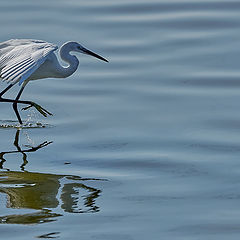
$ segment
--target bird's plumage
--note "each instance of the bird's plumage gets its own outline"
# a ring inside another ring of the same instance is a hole
[[[57,50],[57,46],[44,41],[39,40],[25,39],[13,39],[0,43],[0,79],[9,83],[14,84],[19,81],[19,85],[27,79],[43,64],[51,52]]]

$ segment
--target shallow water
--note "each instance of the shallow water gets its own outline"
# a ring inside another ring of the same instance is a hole
[[[71,239],[185,239],[238,239],[240,233],[238,208],[240,199],[240,161],[240,78],[239,44],[240,34],[240,4],[236,1],[221,1],[217,0],[203,1],[186,0],[116,1],[105,0],[99,1],[59,0],[35,2],[29,0],[13,1],[0,2],[1,41],[13,38],[25,38],[42,39],[59,45],[69,40],[78,41],[91,50],[110,60],[108,64],[87,56],[81,56],[79,70],[69,78],[62,80],[50,79],[31,82],[24,91],[22,99],[35,101],[53,113],[52,117],[44,118],[33,110],[20,111],[25,123],[24,127],[19,127],[10,104],[1,103],[0,120],[0,224],[1,237],[5,239],[25,239],[48,238]],[[16,86],[7,96],[14,97],[20,87]],[[1,83],[2,90],[6,85]]]

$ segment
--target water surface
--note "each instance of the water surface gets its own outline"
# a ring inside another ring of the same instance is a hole
[[[10,105],[2,103],[0,107],[0,224],[1,236],[5,239],[34,239],[39,238],[80,239],[127,239],[238,239],[240,232],[239,222],[240,178],[239,164],[240,148],[240,93],[239,48],[240,30],[240,2],[214,0],[206,1],[183,0],[119,1],[102,0],[98,1],[43,1],[39,2],[14,0],[0,3],[1,42],[11,38],[25,38],[42,39],[59,45],[70,40],[78,41],[91,50],[110,60],[108,64],[87,56],[80,56],[80,68],[75,74],[64,80],[49,79],[31,82],[24,91],[22,98],[35,101],[53,113],[52,117],[44,118],[32,110],[20,112],[26,124],[24,128],[16,128],[16,118]],[[7,96],[14,97],[19,89],[17,85]],[[7,85],[0,83],[1,90]]]

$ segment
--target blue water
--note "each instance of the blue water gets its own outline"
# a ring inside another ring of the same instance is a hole
[[[106,0],[82,1],[78,0],[65,1],[57,0],[47,1],[13,0],[0,2],[1,42],[13,38],[26,38],[41,39],[60,45],[69,40],[77,41],[111,61],[106,63],[88,56],[80,56],[80,66],[78,72],[66,79],[49,79],[29,82],[21,98],[35,101],[53,113],[52,117],[44,118],[33,110],[21,111],[21,116],[30,127],[16,130],[16,118],[10,104],[1,103],[0,120],[0,228],[1,238],[22,240],[41,238],[119,240],[162,239],[238,239],[240,232],[239,222],[240,180],[240,50],[240,2],[215,0],[203,1],[188,0],[114,1]],[[15,97],[20,87],[16,86],[7,97]],[[6,83],[0,83],[0,89],[6,88]]]

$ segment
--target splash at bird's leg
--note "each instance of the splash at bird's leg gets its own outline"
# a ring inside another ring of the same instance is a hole
[[[32,107],[35,107],[37,111],[45,117],[47,117],[47,115],[54,115],[39,105],[33,102],[30,102],[30,105],[26,107],[22,108],[22,110],[26,110]]]

